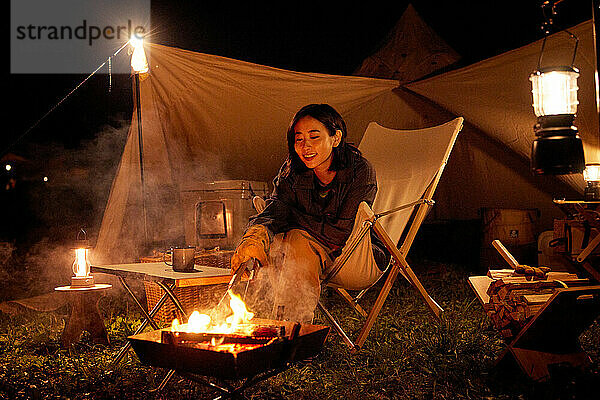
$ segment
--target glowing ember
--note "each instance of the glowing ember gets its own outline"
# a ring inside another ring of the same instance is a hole
[[[242,299],[231,291],[227,291],[230,297],[230,307],[233,313],[226,318],[224,322],[220,323],[211,320],[210,316],[206,314],[201,314],[195,310],[190,316],[187,324],[180,324],[177,319],[173,320],[171,328],[172,332],[209,333],[224,334],[237,333],[251,335],[253,327],[247,323],[254,317],[254,313],[248,311],[245,304]]]

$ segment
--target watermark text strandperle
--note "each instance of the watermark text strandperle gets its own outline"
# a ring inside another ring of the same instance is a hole
[[[103,38],[109,40],[115,39],[120,40],[123,34],[128,41],[133,34],[138,38],[142,38],[145,32],[144,27],[139,25],[134,28],[131,20],[128,20],[127,26],[122,25],[115,27],[108,25],[101,27],[93,25],[87,25],[87,20],[84,19],[81,25],[74,27],[66,25],[61,26],[31,25],[21,25],[16,28],[16,39],[21,40],[88,40],[88,45],[92,46],[94,40]]]

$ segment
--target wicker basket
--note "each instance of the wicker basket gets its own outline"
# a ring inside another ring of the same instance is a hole
[[[176,287],[173,291],[180,302],[183,308],[189,315],[192,311],[197,310],[201,313],[207,313],[216,305],[227,290],[227,284],[216,284],[216,285],[181,287]],[[185,319],[169,298],[165,302],[161,308],[154,316],[154,320],[159,323],[170,324],[176,318],[181,322],[186,322]],[[155,305],[164,294],[164,290],[156,283],[152,281],[144,281],[148,310],[152,310]]]
[[[227,284],[215,284],[217,285],[182,287],[177,287],[173,291],[184,309],[189,315],[192,311],[197,310],[202,313],[206,313],[214,307],[219,301],[227,290]],[[195,258],[195,264],[219,268],[230,269],[230,260],[234,251],[216,249],[196,251]],[[181,322],[185,321],[183,317],[170,299],[167,299],[159,311],[155,314],[154,319],[156,322],[169,324],[176,318]],[[159,285],[152,281],[144,281],[148,311],[150,311],[163,295],[164,291]],[[140,262],[160,262],[164,260],[170,261],[170,254],[154,250],[152,255],[140,258]]]
[[[230,269],[231,268],[230,264],[231,258],[233,255],[234,251],[226,250],[221,250],[217,251],[206,251],[195,254],[195,263],[201,266],[203,265],[218,268]]]
[[[195,264],[202,266],[209,266],[211,267],[229,269],[230,267],[230,261],[234,251],[232,250],[221,250],[217,249],[196,251],[195,256]],[[155,250],[150,256],[140,257],[140,262],[162,262],[164,261],[171,262],[171,254],[158,251]]]

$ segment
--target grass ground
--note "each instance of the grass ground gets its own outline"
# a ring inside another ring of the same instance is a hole
[[[600,326],[597,320],[579,339],[593,361],[591,366],[582,371],[557,368],[550,383],[535,384],[517,372],[503,371],[494,367],[494,361],[504,348],[504,342],[491,325],[467,283],[469,271],[459,265],[436,265],[436,274],[426,274],[424,265],[415,267],[425,286],[446,311],[442,321],[434,320],[414,290],[400,278],[396,283],[364,348],[356,355],[350,354],[335,333],[330,335],[322,352],[313,360],[295,365],[284,372],[257,385],[246,393],[250,399],[539,399],[597,399],[600,386]],[[60,349],[60,335],[64,326],[65,309],[58,313],[28,312],[15,316],[0,313],[0,399],[147,399],[151,398],[180,399],[212,398],[213,392],[197,384],[175,376],[161,393],[152,392],[162,379],[166,371],[142,365],[133,352],[115,369],[110,360],[142,320],[124,295],[108,295],[99,302],[112,341],[110,346],[93,345],[86,336],[70,350]],[[325,300],[347,325],[357,328],[360,321],[334,296]],[[367,304],[373,301],[372,293],[364,299]],[[322,317],[317,314],[317,323],[324,323]]]

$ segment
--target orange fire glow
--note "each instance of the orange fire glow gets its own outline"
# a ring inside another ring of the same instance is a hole
[[[224,322],[213,321],[209,315],[205,314],[201,314],[195,310],[190,316],[187,324],[180,324],[177,319],[173,320],[171,330],[175,332],[208,333],[224,334],[237,333],[250,335],[252,332],[252,327],[248,323],[254,317],[254,313],[248,311],[246,306],[242,299],[231,291],[228,291],[230,298],[229,304],[232,312],[233,313],[226,318]]]

